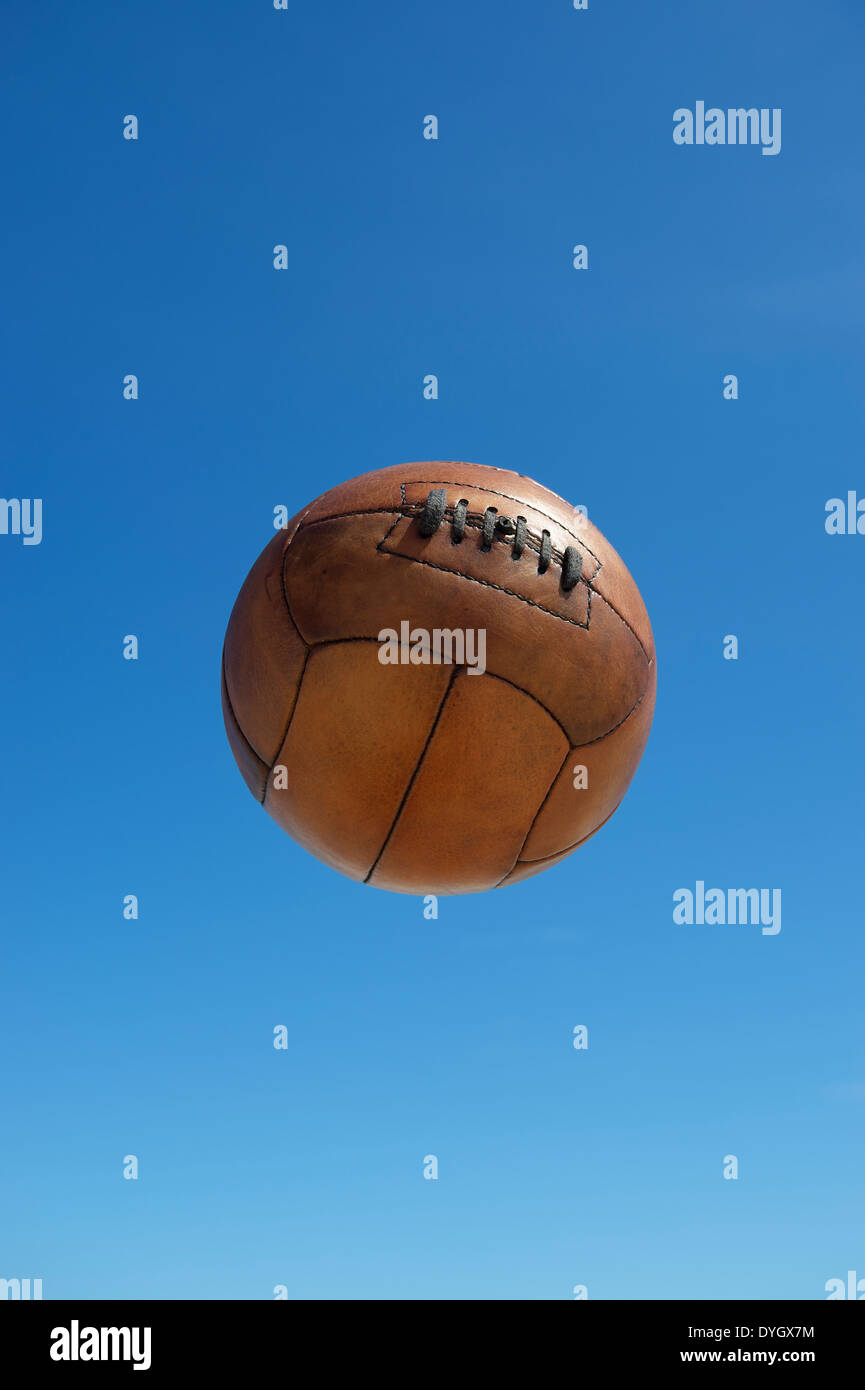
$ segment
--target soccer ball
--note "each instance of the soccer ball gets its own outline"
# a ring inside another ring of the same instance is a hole
[[[230,617],[223,651],[223,711],[231,750],[250,789],[277,823],[306,849],[347,877],[393,891],[415,894],[467,894],[518,882],[565,859],[601,827],[622,801],[647,741],[655,701],[656,665],[651,626],[639,591],[619,556],[583,513],[524,475],[475,464],[438,462],[400,465],[364,474],[328,491],[295,516],[265,547],[243,585]]]

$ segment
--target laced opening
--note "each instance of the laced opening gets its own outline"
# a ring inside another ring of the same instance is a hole
[[[513,560],[519,560],[525,551],[528,541],[528,525],[526,517],[518,516],[515,520],[499,513],[495,507],[487,507],[482,518],[480,550],[490,552],[497,534],[503,540],[512,535],[511,555]],[[431,538],[443,523],[447,512],[445,488],[430,490],[418,521],[420,535]],[[561,586],[566,591],[573,589],[579,581],[582,569],[582,554],[578,547],[569,544],[564,551],[561,569]],[[466,499],[460,499],[453,508],[451,522],[451,537],[454,544],[462,543],[465,536],[469,503]],[[538,566],[538,574],[546,573],[552,561],[552,542],[549,530],[542,530]]]

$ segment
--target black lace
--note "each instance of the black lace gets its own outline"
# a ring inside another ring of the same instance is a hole
[[[526,517],[518,516],[515,522],[508,516],[500,515],[495,507],[487,507],[484,513],[481,531],[481,551],[490,551],[497,532],[501,539],[513,535],[511,553],[514,560],[521,558],[529,537]],[[447,512],[445,488],[430,490],[418,523],[420,534],[425,537],[433,536],[444,520]],[[582,567],[582,555],[577,547],[569,544],[564,551],[561,568],[561,585],[566,592],[574,588],[580,578]],[[455,504],[452,513],[451,528],[452,540],[456,545],[464,539],[469,502],[463,499]],[[549,567],[552,557],[551,535],[543,529],[539,552],[538,573],[543,574]]]

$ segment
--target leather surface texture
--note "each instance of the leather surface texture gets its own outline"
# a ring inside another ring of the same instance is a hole
[[[562,861],[596,832],[619,806],[646,746],[655,702],[656,662],[650,622],[636,584],[612,546],[583,514],[527,476],[478,464],[434,462],[399,465],[360,475],[323,494],[272,537],[246,578],[229,620],[223,652],[222,701],[229,743],[247,785],[272,818],[304,848],[349,878],[392,891],[417,895],[475,893],[520,881]],[[422,533],[427,500],[434,491],[445,511],[430,535]]]

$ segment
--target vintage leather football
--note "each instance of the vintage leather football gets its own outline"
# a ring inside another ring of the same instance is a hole
[[[651,626],[638,589],[617,553],[583,514],[528,477],[484,465],[437,462],[401,465],[361,475],[323,494],[274,535],[245,580],[229,620],[223,655],[223,711],[230,744],[247,785],[277,823],[312,854],[351,878],[399,893],[473,893],[519,881],[557,863],[589,838],[612,815],[626,791],[646,744],[655,701],[656,669]]]

